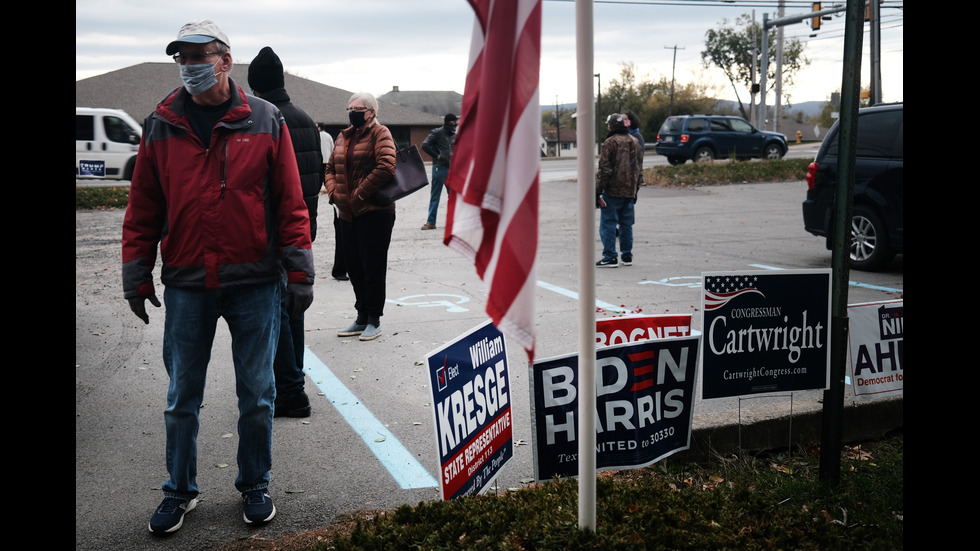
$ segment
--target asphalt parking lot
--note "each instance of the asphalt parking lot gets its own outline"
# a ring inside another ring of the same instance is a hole
[[[360,509],[387,508],[439,498],[431,390],[423,367],[426,354],[485,321],[485,288],[467,261],[442,244],[445,200],[436,231],[420,231],[429,194],[422,192],[400,201],[389,259],[388,308],[382,321],[383,337],[369,343],[335,336],[353,317],[351,285],[329,278],[333,249],[332,226],[323,222],[313,248],[318,274],[313,305],[306,315],[308,353],[351,393],[344,398],[328,397],[322,377],[307,377],[307,389],[314,403],[311,418],[276,420],[271,490],[280,514],[265,528],[247,528],[241,520],[240,498],[234,488],[237,413],[227,331],[220,324],[209,372],[199,440],[199,475],[203,499],[179,532],[167,538],[151,537],[145,524],[162,497],[159,488],[165,477],[163,412],[167,382],[160,355],[163,309],[151,308],[149,326],[134,317],[122,297],[119,255],[123,211],[76,211],[76,550],[210,549],[219,543],[245,537],[274,538],[287,533],[322,527],[344,513]],[[800,208],[806,183],[791,182],[682,189],[642,188],[638,203],[633,266],[596,271],[597,316],[627,312],[692,314],[699,331],[700,273],[725,270],[826,268],[832,260],[822,241],[803,231]],[[575,183],[548,179],[541,187],[537,306],[538,359],[574,352],[577,336],[577,232]],[[818,434],[822,392],[813,391],[755,400],[719,400],[696,403],[694,428],[714,446],[768,442],[776,448]],[[532,474],[529,413],[528,397],[527,358],[518,347],[508,345],[514,404],[515,457],[497,480],[500,491],[521,487]],[[900,256],[882,273],[851,272],[848,303],[897,299],[904,295],[904,262]],[[870,416],[847,397],[847,428],[878,431],[902,424],[900,401]],[[378,420],[378,435],[369,438],[355,433],[340,411],[347,401],[357,401]],[[394,467],[379,458],[377,447],[398,444],[404,466]],[[594,231],[594,251],[601,249]]]

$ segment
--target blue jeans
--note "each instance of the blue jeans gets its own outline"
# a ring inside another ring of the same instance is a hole
[[[446,178],[448,173],[449,167],[433,163],[432,168],[432,178],[430,186],[430,202],[428,212],[427,223],[432,225],[436,224],[438,208]]]
[[[603,192],[603,197],[607,204],[605,208],[600,209],[600,217],[599,234],[603,247],[602,260],[613,260],[617,258],[616,245],[616,234],[618,229],[620,253],[624,258],[632,258],[633,235],[632,228],[634,221],[634,204],[632,198],[612,197]]]
[[[216,290],[196,290],[167,287],[164,292],[165,316],[163,359],[170,380],[164,417],[166,426],[166,464],[170,477],[162,486],[164,496],[188,499],[198,496],[197,473],[197,440],[199,425],[199,412],[203,399],[206,375],[218,318],[224,317],[231,333],[239,412],[238,475],[234,485],[241,492],[267,488],[270,478],[275,385],[273,363],[280,323],[281,282],[235,286]]]

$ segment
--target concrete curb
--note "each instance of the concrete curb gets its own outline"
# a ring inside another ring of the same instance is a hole
[[[779,450],[795,450],[801,445],[812,443],[819,445],[822,437],[823,413],[820,409],[797,414],[741,424],[725,424],[693,429],[690,449],[672,456],[673,460],[700,461],[723,455],[737,453],[739,449],[751,453]],[[892,432],[903,429],[903,397],[846,405],[843,411],[843,443],[850,444],[881,438]]]

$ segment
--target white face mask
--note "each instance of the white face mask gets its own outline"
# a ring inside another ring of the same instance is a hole
[[[216,64],[197,64],[179,65],[180,75],[185,88],[193,97],[204,93],[217,83],[217,73],[214,71]]]

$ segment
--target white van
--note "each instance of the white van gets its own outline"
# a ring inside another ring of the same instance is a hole
[[[122,110],[102,108],[90,108],[76,107],[76,178],[97,178],[131,180],[142,132],[141,127],[135,120]]]

